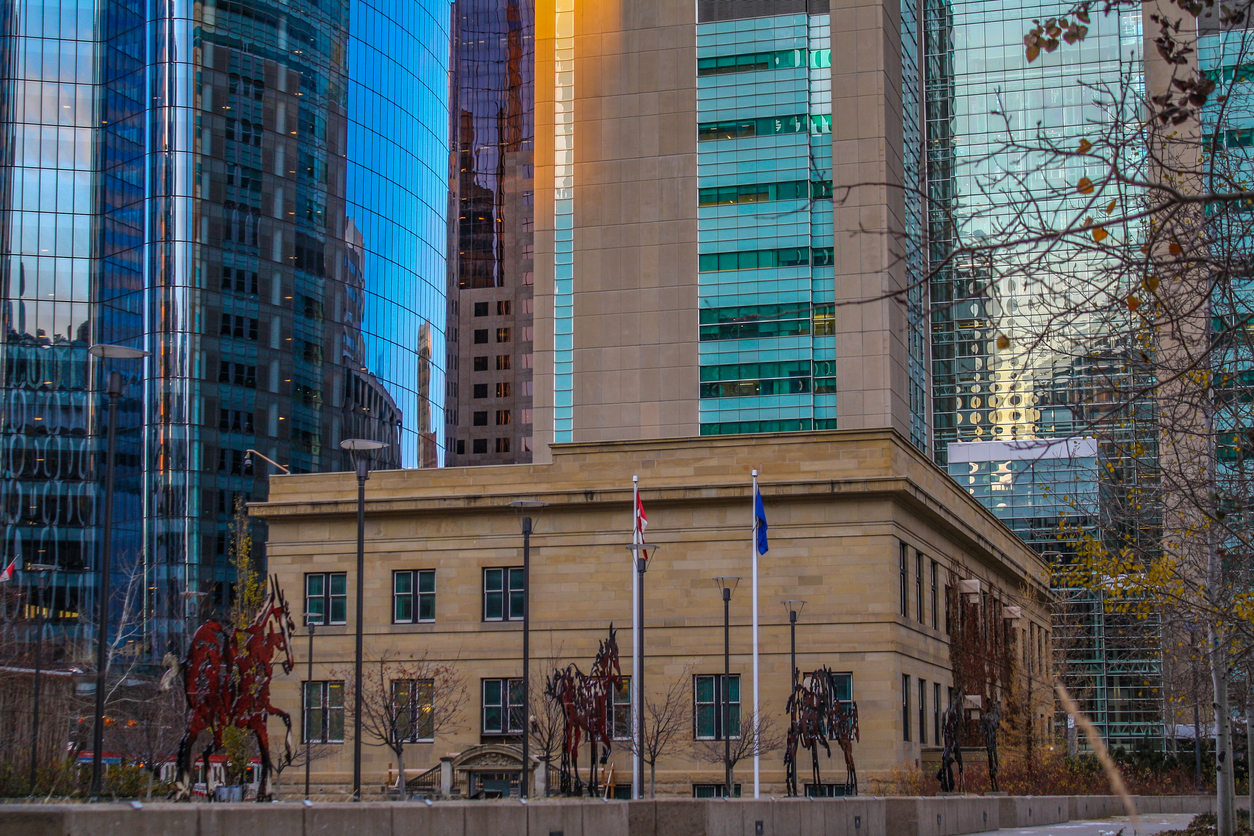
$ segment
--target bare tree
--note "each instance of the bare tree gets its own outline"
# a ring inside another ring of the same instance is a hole
[[[290,761],[280,756],[284,751],[282,745],[276,743],[272,748],[271,759],[274,774],[273,793],[274,800],[280,800],[280,783],[282,773],[290,767],[295,767],[299,770],[308,765],[336,754],[341,750],[341,746],[319,743],[303,743],[292,749],[292,756]]]
[[[425,656],[414,659],[404,659],[385,653],[379,659],[366,663],[363,668],[361,725],[364,736],[389,749],[396,755],[398,764],[398,786],[405,787],[404,751],[409,744],[434,740],[438,734],[454,731],[460,727],[462,712],[469,698],[466,682],[452,663],[433,660]],[[352,719],[356,684],[353,669],[334,673],[345,680],[346,716]]]
[[[734,769],[741,760],[780,751],[784,745],[786,732],[772,715],[763,714],[757,717],[757,735],[753,733],[756,715],[751,711],[741,717],[740,734],[731,738],[729,750],[725,751],[724,740],[698,740],[693,754],[699,762],[714,764],[729,764],[732,774],[732,787],[727,787],[727,794],[731,795],[734,784]]]
[[[643,702],[643,751],[637,751],[638,743],[634,735],[631,744],[631,751],[639,756],[649,769],[649,797],[655,797],[657,760],[672,755],[692,725],[691,693],[693,664],[689,663],[678,676],[669,680],[666,691],[645,695]]]

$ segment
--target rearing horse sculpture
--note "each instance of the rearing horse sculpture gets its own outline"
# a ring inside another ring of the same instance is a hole
[[[261,774],[257,797],[259,801],[268,798],[267,782],[271,768],[267,722],[271,714],[280,717],[286,728],[284,759],[287,764],[292,760],[290,715],[270,704],[270,689],[274,659],[278,657],[285,674],[291,672],[295,662],[292,646],[294,624],[276,579],[271,576],[267,595],[249,627],[231,630],[217,621],[207,621],[193,635],[185,661],[174,665],[167,677],[182,672],[187,707],[185,731],[179,745],[175,797],[181,799],[189,797],[193,745],[202,731],[209,730],[213,736],[202,754],[207,778],[211,754],[222,746],[222,733],[228,726],[251,730],[256,737],[261,761]]]
[[[611,624],[608,638],[602,641],[590,672],[586,676],[573,662],[563,669],[555,669],[545,690],[549,698],[561,707],[564,719],[561,753],[561,793],[569,795],[581,795],[584,787],[578,776],[577,755],[581,737],[586,736],[590,747],[590,774],[587,786],[589,794],[595,797],[597,793],[597,777],[598,747],[604,745],[604,755],[608,756],[612,743],[612,731],[609,727],[608,710],[612,691],[620,686],[622,680],[615,629]]]

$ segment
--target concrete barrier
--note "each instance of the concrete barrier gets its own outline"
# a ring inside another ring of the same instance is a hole
[[[665,799],[628,802],[589,800],[471,801],[426,803],[366,803],[184,804],[154,803],[137,808],[129,804],[0,805],[0,836],[262,836],[415,836],[746,836],[955,836],[1005,828],[1019,828],[1109,817],[1125,813],[1121,799],[1109,797],[957,797],[814,799]],[[1144,814],[1212,812],[1215,800],[1209,796],[1136,797],[1138,810]]]

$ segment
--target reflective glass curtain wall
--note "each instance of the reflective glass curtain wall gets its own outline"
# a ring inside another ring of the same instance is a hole
[[[112,367],[127,372],[120,421],[114,618],[146,626],[135,647],[159,653],[179,643],[191,622],[229,601],[235,504],[263,496],[269,465],[243,465],[251,446],[298,472],[350,468],[338,440],[355,435],[389,442],[375,467],[438,465],[443,404],[445,181],[449,6],[437,0],[380,5],[346,0],[292,2],[65,0],[3,5],[3,217],[0,225],[4,387],[2,404],[4,553],[59,566],[56,616],[70,626],[90,603],[100,518],[103,376]],[[91,342],[123,343],[150,351],[146,362],[88,362]]]
[[[1052,254],[1057,271],[1025,269],[1034,254],[1028,248],[988,250],[973,258],[945,261],[957,241],[978,246],[988,236],[998,243],[998,230],[1020,210],[1026,191],[1050,178],[1100,177],[1080,157],[1047,171],[1031,154],[1002,152],[1011,131],[1030,142],[1035,132],[1062,147],[1075,147],[1084,134],[1108,123],[1110,90],[1128,89],[1135,99],[1142,87],[1140,12],[1095,17],[1087,40],[1027,65],[1020,39],[1040,12],[1006,0],[926,0],[925,37],[930,258],[941,266],[931,278],[933,401],[937,457],[983,503],[1012,523],[1028,543],[1058,563],[1073,557],[1057,529],[1064,519],[1093,533],[1110,498],[1126,494],[1142,477],[1141,462],[1119,457],[1136,440],[1152,459],[1157,431],[1148,404],[1115,411],[1106,406],[1137,385],[1130,346],[1101,341],[1107,331],[1097,317],[1065,316],[1070,329],[1041,327],[1051,312],[1085,310],[1079,302],[1104,266],[1093,250]],[[1065,668],[1107,739],[1128,743],[1148,735],[1161,740],[1161,714],[1157,712],[1161,675],[1156,623],[1148,621],[1107,631],[1076,629],[1072,646],[1057,645],[1059,671]],[[1094,435],[1106,460],[1101,481],[1090,490],[1095,507],[1082,512],[1032,500],[1019,488],[1024,479],[1074,498],[1076,472],[1041,458],[1040,445],[980,461],[948,458],[971,441],[1013,446],[1025,440],[1069,438]],[[1015,343],[998,349],[997,336],[1044,332],[1045,338],[1026,349]],[[1148,512],[1136,533],[1147,546],[1158,541]],[[1054,197],[1034,201],[1032,210],[1046,217],[1062,204]],[[1077,590],[1058,590],[1063,597],[1093,609]]]

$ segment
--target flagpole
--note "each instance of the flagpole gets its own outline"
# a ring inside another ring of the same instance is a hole
[[[752,472],[753,479],[752,504],[753,529],[751,541],[752,559],[752,660],[753,684],[753,757],[754,799],[760,798],[760,750],[759,727],[759,629],[758,602],[758,549],[757,538],[758,528],[757,507],[758,486],[757,482],[758,472],[755,468]]]
[[[639,742],[642,718],[641,703],[641,696],[639,692],[640,674],[640,633],[641,627],[638,616],[639,611],[640,579],[636,564],[642,556],[638,548],[631,551],[630,568],[632,579],[632,673],[630,684],[630,697],[633,738]],[[632,762],[632,797],[639,800],[642,796],[642,782],[641,753],[637,744],[633,747]],[[633,545],[641,546],[639,515],[638,475],[633,475],[633,500],[632,504],[633,524]]]

